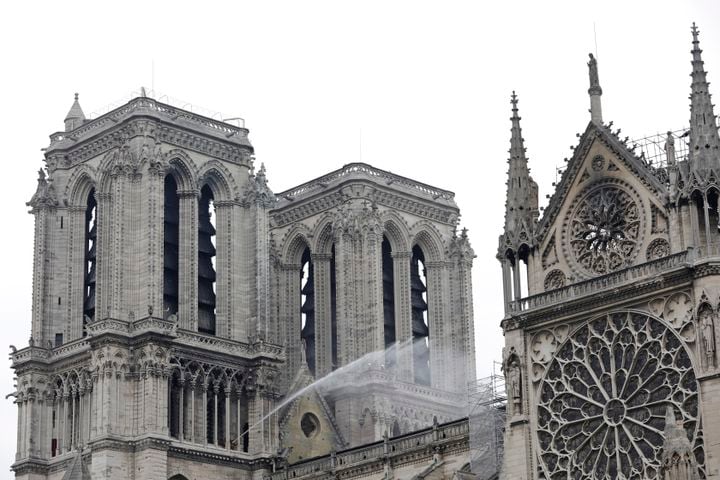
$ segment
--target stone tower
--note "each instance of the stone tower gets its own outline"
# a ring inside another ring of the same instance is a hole
[[[264,165],[256,171],[247,130],[156,101],[143,95],[96,119],[87,120],[76,96],[62,132],[53,134],[30,206],[35,222],[32,319],[30,345],[11,354],[17,378],[18,434],[15,475],[23,479],[89,478],[104,479],[263,478],[279,465],[406,433],[463,416],[467,381],[474,379],[473,315],[470,271],[474,255],[465,231],[456,232],[459,212],[452,193],[363,164],[352,164],[275,196],[268,186]],[[332,380],[333,389],[312,387],[321,376]]]
[[[720,407],[717,344],[718,333],[720,229],[718,213],[720,154],[718,132],[699,46],[697,27],[692,26],[691,123],[686,135],[667,134],[663,163],[651,162],[602,121],[597,59],[590,58],[591,118],[541,218],[532,213],[537,203],[536,190],[529,188],[523,198],[514,185],[531,184],[514,108],[506,225],[498,252],[505,280],[505,317],[502,322],[506,342],[503,357],[508,395],[504,464],[500,479],[593,478],[695,479],[716,476],[720,465]]]

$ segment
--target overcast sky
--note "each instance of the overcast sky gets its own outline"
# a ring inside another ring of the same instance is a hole
[[[265,162],[271,187],[278,192],[357,160],[455,192],[477,257],[474,266],[475,327],[479,376],[487,376],[502,353],[502,300],[500,268],[494,256],[503,221],[511,91],[516,89],[531,168],[544,201],[559,167],[589,120],[587,53],[597,51],[605,117],[633,139],[686,126],[689,118],[691,22],[698,22],[706,65],[714,94],[720,95],[720,1],[671,2],[418,2],[318,2],[309,0],[292,2],[123,2],[110,9],[98,3],[49,2],[44,7],[34,2],[5,2],[0,21],[3,175],[2,291],[3,342],[25,347],[30,331],[33,219],[24,203],[32,196],[49,134],[58,131],[77,91],[85,113],[107,111],[108,104],[120,102],[142,86],[220,114],[222,118],[244,117],[259,162]],[[0,421],[6,432],[0,436],[0,466],[14,461],[16,409],[10,400],[0,402]],[[14,391],[9,362],[0,368],[0,394]]]

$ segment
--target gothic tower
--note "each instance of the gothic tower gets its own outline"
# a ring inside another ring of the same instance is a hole
[[[665,144],[666,155],[661,163],[652,162],[602,120],[597,58],[589,61],[591,118],[541,218],[536,221],[531,212],[537,204],[531,187],[519,192],[515,185],[532,185],[519,141],[519,119],[514,111],[506,222],[498,253],[505,281],[505,317],[502,322],[506,342],[503,358],[509,400],[502,479],[613,478],[679,479],[710,478],[720,469],[720,409],[717,347],[720,280],[716,267],[720,250],[718,211],[720,155],[718,133],[699,44],[697,27],[692,27],[691,122],[686,136],[669,132]],[[519,294],[518,277],[528,289]]]
[[[277,400],[282,347],[264,341],[260,333],[267,329],[269,265],[268,211],[275,201],[261,172],[254,176],[252,152],[247,130],[187,112],[142,96],[94,120],[87,121],[76,99],[65,121],[65,131],[51,135],[45,154],[47,176],[41,169],[36,193],[28,204],[35,217],[32,330],[29,346],[13,354],[13,367],[17,373],[18,441],[14,468],[17,478],[56,478],[55,473],[76,468],[96,479],[159,479],[198,467],[209,454],[227,460],[237,456],[265,464],[277,445],[277,415],[266,416]],[[214,471],[231,470],[219,462]]]

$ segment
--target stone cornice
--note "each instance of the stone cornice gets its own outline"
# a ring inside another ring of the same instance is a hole
[[[241,356],[249,360],[255,360],[263,358],[273,361],[284,361],[284,350],[282,346],[266,342],[246,343],[219,337],[202,334],[182,329],[178,329],[176,338],[174,343],[184,346],[233,356]]]
[[[132,138],[138,136],[149,135],[162,142],[191,150],[251,168],[253,148],[247,138],[247,130],[165,105],[148,98],[138,98],[111,112],[87,123],[70,132],[59,132],[51,135],[51,143],[45,153],[48,164],[54,168],[65,168],[103,154],[120,145],[123,138]]]

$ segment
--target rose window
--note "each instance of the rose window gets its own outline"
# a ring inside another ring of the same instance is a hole
[[[578,203],[570,223],[569,242],[574,258],[583,269],[594,274],[605,274],[627,265],[636,252],[640,230],[640,213],[636,202],[628,192],[614,186],[604,186],[593,191]]]
[[[664,438],[665,418],[668,405],[674,409],[694,447],[698,465],[703,465],[702,442],[699,436],[697,382],[687,353],[675,333],[658,320],[640,313],[620,312],[594,320],[579,329],[557,350],[540,385],[537,413],[537,437],[541,461],[548,479],[656,479],[658,475]]]

